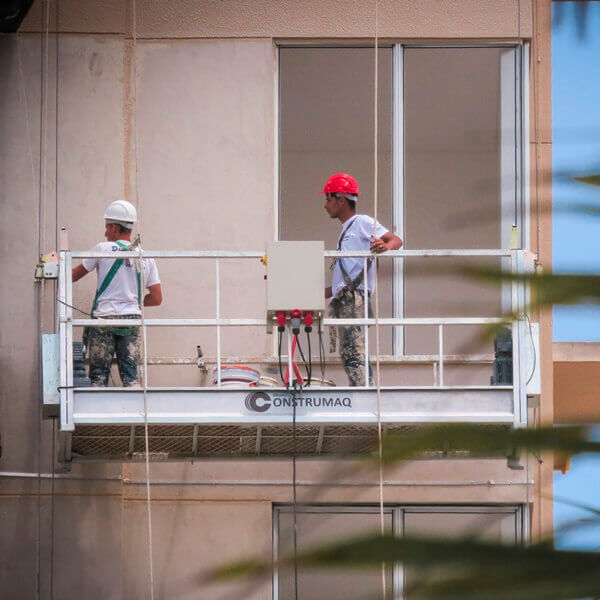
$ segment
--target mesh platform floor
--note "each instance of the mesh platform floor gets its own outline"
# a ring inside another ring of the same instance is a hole
[[[148,429],[149,437],[149,453],[156,461],[177,458],[212,457],[289,456],[294,452],[293,427],[288,425],[243,426],[235,425],[150,425]],[[373,452],[377,446],[377,425],[334,425],[321,427],[312,425],[299,425],[296,429],[296,455],[301,456],[313,456],[333,454],[352,455]],[[144,426],[110,425],[79,425],[72,435],[72,457],[101,458],[127,460],[134,459],[145,452]],[[387,426],[387,431],[393,432],[414,431],[418,426]]]

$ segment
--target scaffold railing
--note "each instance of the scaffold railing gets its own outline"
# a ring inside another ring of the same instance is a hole
[[[221,329],[225,327],[268,326],[267,318],[222,318],[221,313],[221,266],[224,261],[263,258],[264,251],[152,251],[139,249],[119,252],[119,258],[142,259],[196,259],[215,262],[215,315],[207,318],[149,318],[128,320],[128,326],[153,327],[213,327],[216,332],[216,387],[153,388],[149,381],[146,385],[150,398],[155,398],[161,410],[150,407],[147,416],[149,422],[197,422],[203,418],[211,422],[251,422],[261,414],[245,415],[236,410],[233,402],[230,412],[212,416],[193,410],[193,403],[215,391],[222,397],[243,398],[248,391],[223,388],[221,378],[222,352]],[[437,355],[434,360],[437,371],[436,386],[380,387],[384,393],[410,391],[418,398],[422,392],[428,397],[437,390],[445,397],[455,389],[457,397],[471,391],[503,393],[504,404],[508,392],[512,397],[510,410],[502,409],[501,422],[511,422],[517,426],[527,424],[526,386],[525,323],[521,317],[511,323],[513,384],[509,386],[451,386],[444,379],[444,336],[446,328],[461,325],[489,326],[507,322],[505,317],[437,317],[413,318],[400,316],[373,318],[367,314],[369,302],[365,301],[365,317],[352,319],[324,318],[320,326],[354,325],[365,327],[365,371],[374,357],[369,352],[369,326],[393,327],[418,326],[437,327]],[[61,250],[59,256],[57,303],[59,354],[59,379],[60,425],[62,430],[72,431],[76,422],[91,423],[89,415],[77,417],[73,402],[77,397],[93,411],[99,409],[100,397],[130,399],[132,403],[123,413],[128,414],[120,421],[113,405],[107,422],[137,422],[139,395],[134,389],[116,388],[74,388],[73,383],[72,349],[74,328],[89,327],[122,327],[122,321],[107,319],[79,319],[74,317],[71,272],[74,259],[93,258],[114,258],[114,252],[97,252]],[[377,255],[377,260],[393,260],[395,277],[402,273],[402,261],[413,258],[497,258],[513,273],[524,273],[528,267],[529,253],[522,250],[436,249],[432,250],[396,250]],[[431,416],[415,414],[405,422],[445,420],[473,420],[494,421],[493,413],[474,409],[470,416],[459,410],[454,414],[451,408]],[[509,304],[505,314],[520,315],[525,311],[527,290],[523,283],[514,280],[509,287]],[[374,254],[364,251],[324,251],[324,258],[362,258],[366,281],[368,261]],[[181,392],[185,408],[169,415],[164,395],[166,391],[171,398]],[[368,399],[373,386],[358,388],[336,388],[351,397]],[[332,422],[346,422],[341,413],[331,415]],[[393,402],[389,406],[389,418],[393,421],[395,412]],[[287,360],[290,374],[292,358],[288,345]],[[365,411],[353,416],[368,421]],[[306,422],[315,416],[307,411]],[[280,413],[281,422],[286,422],[286,414]],[[298,414],[300,423],[304,415]]]

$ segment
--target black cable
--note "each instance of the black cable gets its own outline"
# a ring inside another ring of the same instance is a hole
[[[51,600],[54,598],[54,532],[55,510],[55,473],[56,451],[56,419],[52,419],[52,468],[51,491],[50,527],[50,596]]]
[[[309,359],[308,364],[309,366],[308,371],[308,379],[307,386],[311,386],[312,376],[312,354],[310,336],[310,332],[306,331],[307,338],[308,352],[308,357]]]
[[[297,552],[297,485],[296,462],[297,447],[296,426],[296,391],[299,387],[300,391],[303,387],[294,380],[292,395],[293,421],[292,438],[293,446],[292,467],[293,489],[293,541],[294,563],[294,600],[298,600],[298,575]]]
[[[310,379],[311,374],[309,370],[308,364],[304,355],[303,351],[301,347],[300,340],[298,336],[298,334],[294,334],[299,352],[304,364],[306,371],[307,376],[307,380],[311,380]]]
[[[282,353],[281,355],[282,340],[283,332],[279,330],[278,335],[278,361],[279,371],[282,383],[283,384],[287,386],[284,375],[283,376],[282,361]]]
[[[321,317],[319,317],[318,328],[319,352],[319,360],[321,372],[321,376],[322,382],[325,378],[325,357],[324,359],[325,351],[323,341],[322,330],[322,326]]]
[[[76,310],[81,313],[91,317],[93,318],[93,316],[89,313],[80,309],[61,300],[57,298],[57,302],[75,310]]]
[[[532,380],[536,370],[537,357],[536,352],[533,334],[531,321],[529,316],[526,312],[525,315],[528,323],[529,331],[533,355],[533,364],[531,374],[527,380],[526,385],[528,385]]]

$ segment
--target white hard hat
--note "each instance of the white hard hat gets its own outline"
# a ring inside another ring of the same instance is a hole
[[[104,215],[104,219],[111,223],[117,223],[129,229],[133,229],[133,225],[137,220],[137,215],[136,208],[129,202],[122,199],[111,202],[106,209]]]

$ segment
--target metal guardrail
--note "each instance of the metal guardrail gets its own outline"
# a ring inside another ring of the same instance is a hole
[[[90,258],[114,258],[114,252],[98,252],[61,250],[59,254],[58,295],[57,311],[58,315],[60,352],[60,404],[61,430],[73,430],[73,368],[71,359],[74,327],[101,327],[122,326],[122,321],[106,319],[74,319],[73,314],[73,299],[71,273],[73,259]],[[222,260],[235,259],[260,259],[265,253],[260,251],[147,251],[139,250],[119,252],[119,258],[198,259],[215,261],[215,289],[216,313],[213,318],[191,319],[149,319],[128,321],[128,325],[150,327],[216,327],[217,388],[221,388],[221,328],[235,326],[267,326],[267,319],[222,318],[220,312],[220,296],[221,292],[220,269]],[[473,317],[419,318],[389,317],[376,319],[368,317],[368,302],[365,302],[365,314],[363,318],[349,319],[323,319],[323,325],[354,325],[363,326],[365,330],[365,346],[368,350],[369,326],[438,326],[437,384],[439,388],[448,389],[444,382],[444,327],[460,325],[489,325],[506,321],[501,317]],[[419,257],[472,257],[477,258],[496,257],[510,261],[510,268],[513,273],[525,272],[525,250],[471,250],[457,249],[453,250],[403,250],[389,251],[376,257],[380,260],[399,259]],[[512,327],[513,363],[513,413],[515,425],[526,424],[525,361],[524,343],[525,337],[524,320],[514,321]],[[511,286],[511,301],[510,309],[513,314],[521,314],[525,308],[526,292],[524,285],[514,282]],[[363,258],[365,280],[367,273],[367,258],[374,256],[368,251],[325,251],[324,257]],[[291,336],[288,336],[288,350],[287,355],[289,371],[293,374],[291,351]],[[368,370],[370,357],[367,349],[364,368]]]

